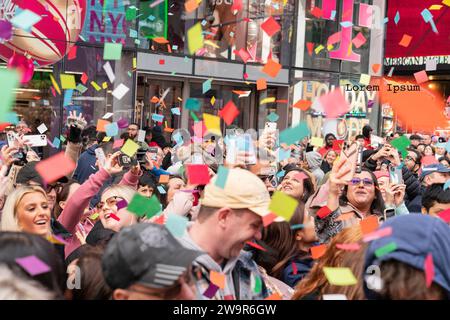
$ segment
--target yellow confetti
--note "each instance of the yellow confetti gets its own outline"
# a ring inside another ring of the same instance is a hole
[[[61,92],[60,88],[58,84],[54,78],[53,75],[50,74],[50,78],[53,85],[55,89],[58,93],[59,94],[61,94]]]
[[[105,89],[109,88],[108,87],[108,83],[107,82],[103,82],[102,84],[102,88]]]
[[[132,62],[133,64],[133,69],[136,69],[137,67],[137,61],[136,57],[134,57]]]
[[[319,45],[319,46],[315,48],[315,53],[318,54],[324,49],[324,46],[323,45]]]
[[[213,105],[214,105],[216,100],[217,99],[213,96],[210,101],[212,106]]]
[[[220,127],[220,117],[213,115],[205,113],[203,115],[203,121],[205,126],[210,133],[212,133],[216,134],[220,136],[222,135]]]
[[[440,5],[433,5],[429,7],[429,10],[439,10],[444,6]]]
[[[101,89],[101,88],[95,81],[91,81],[90,84],[94,87],[96,91],[100,91]]]
[[[330,51],[335,47],[331,44],[327,46],[327,50]]]
[[[111,138],[110,136],[106,136],[103,138],[103,142],[109,142]]]
[[[446,5],[450,7],[450,0],[443,0],[442,3],[442,4]]]
[[[205,45],[209,45],[217,49],[220,49],[220,46],[219,46],[214,42],[210,40],[205,40],[204,43]]]
[[[274,97],[270,97],[263,99],[260,103],[261,106],[263,104],[275,102],[276,98]]]

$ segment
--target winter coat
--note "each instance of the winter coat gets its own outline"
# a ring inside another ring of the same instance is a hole
[[[77,166],[73,175],[73,178],[81,184],[83,184],[90,176],[98,171],[97,167],[95,166],[96,162],[96,158],[95,151],[99,145],[95,144],[90,147],[83,152],[78,159]]]

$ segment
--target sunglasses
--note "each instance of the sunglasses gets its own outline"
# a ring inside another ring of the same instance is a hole
[[[356,186],[354,185],[359,185],[362,181],[364,185],[365,186],[370,186],[374,185],[374,181],[372,179],[366,178],[360,179],[362,178],[352,178],[350,182],[351,185]]]
[[[117,202],[118,203],[121,201],[126,200],[121,197],[116,196],[112,196],[114,197],[111,197],[106,200],[106,204],[110,207],[115,206],[117,206]],[[99,210],[103,209],[103,208],[105,204],[104,202],[99,202],[96,206],[97,209]]]

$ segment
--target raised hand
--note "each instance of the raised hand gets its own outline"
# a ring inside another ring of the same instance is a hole
[[[105,164],[103,168],[105,170],[111,175],[119,173],[123,170],[123,166],[120,166],[119,163],[118,159],[121,154],[121,152],[119,151],[106,158]]]

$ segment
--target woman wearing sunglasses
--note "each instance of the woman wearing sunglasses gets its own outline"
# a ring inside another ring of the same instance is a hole
[[[355,173],[350,181],[344,178],[352,170],[348,160],[343,158],[336,163],[331,172],[329,179],[329,189],[327,203],[327,207],[331,212],[329,214],[318,212],[316,219],[316,225],[318,237],[322,243],[327,242],[344,228],[372,215],[382,217],[384,212],[384,202],[375,175],[369,170],[363,167],[360,173]]]
[[[73,235],[68,239],[68,243],[65,247],[65,253],[66,257],[74,250],[81,245],[80,241],[75,234],[80,232],[79,224],[82,217],[92,198],[100,191],[102,187],[112,176],[121,172],[124,168],[118,164],[118,159],[121,153],[117,152],[108,156],[103,167],[100,168],[98,172],[90,176],[68,199],[63,210],[57,220]],[[142,173],[139,166],[133,166],[123,177],[119,184],[131,187],[124,191],[116,186],[111,186],[103,191],[100,204],[99,213],[105,228],[108,228],[108,219],[117,220],[110,224],[116,225],[116,222],[121,220],[119,216],[117,203],[123,200],[130,202],[133,195],[133,189],[136,189],[139,178]],[[127,215],[121,223],[132,222]],[[90,230],[80,230],[86,233]]]

